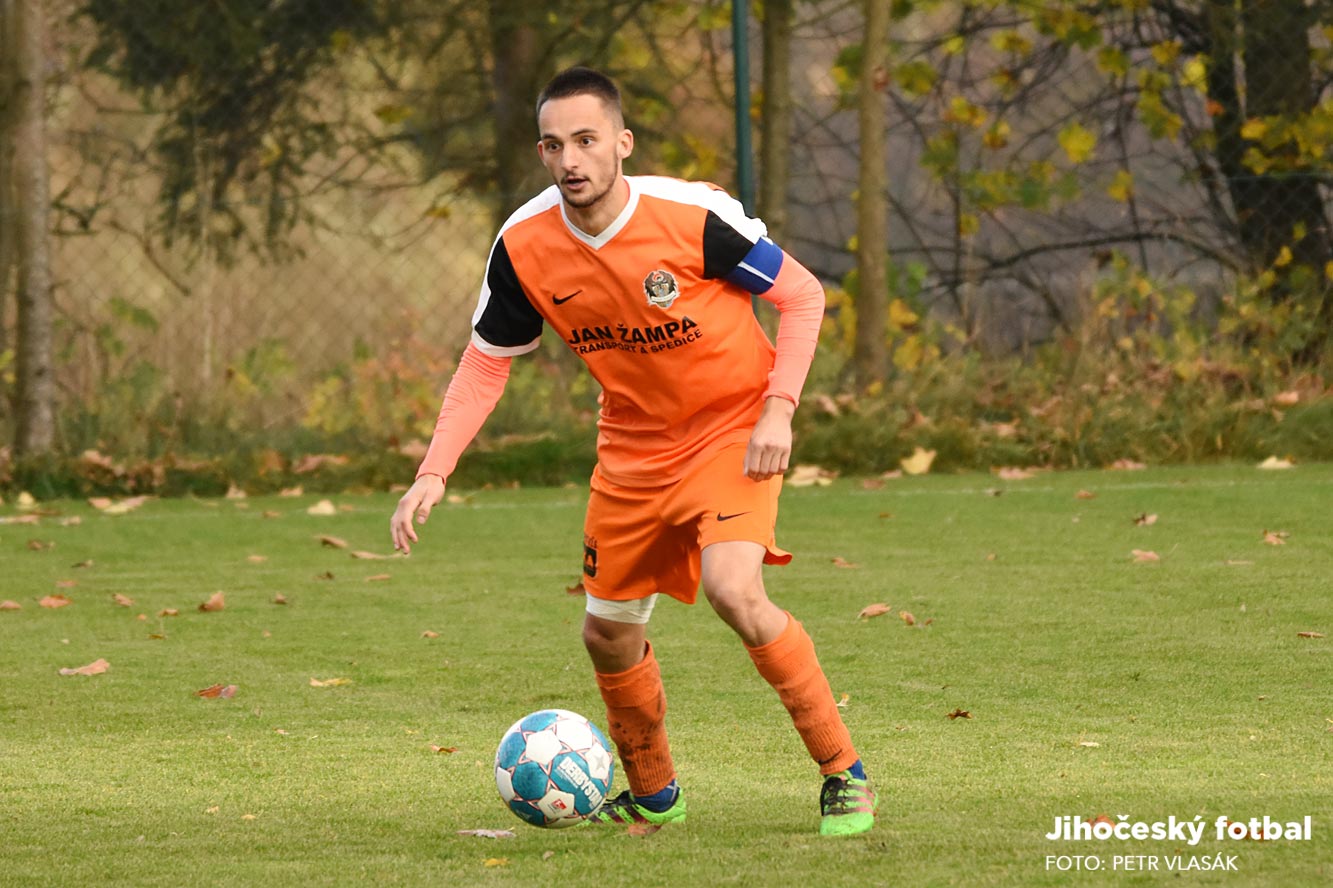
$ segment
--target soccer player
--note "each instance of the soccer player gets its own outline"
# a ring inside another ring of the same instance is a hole
[[[587,593],[583,636],[629,787],[600,810],[598,823],[663,823],[684,820],[687,806],[676,778],[665,727],[666,694],[645,628],[660,593],[692,605],[700,584],[711,607],[740,637],[761,676],[774,688],[823,777],[820,833],[847,836],[871,829],[877,802],[805,628],[767,598],[760,566],[791,561],[774,539],[779,491],[791,450],[791,421],[815,348],[825,300],[818,279],[766,237],[766,227],[716,186],[662,177],[623,175],[635,138],[625,127],[618,88],[604,74],[578,66],[556,75],[537,99],[538,156],[555,182],[506,220],[492,248],[473,321],[473,334],[448,387],[428,454],[390,521],[394,547],[406,553],[445,490],[446,478],[502,394],[512,357],[535,350],[546,325],[583,359],[602,388],[595,467],[584,528],[583,580]],[[775,348],[752,315],[752,293],[772,302],[781,313]]]

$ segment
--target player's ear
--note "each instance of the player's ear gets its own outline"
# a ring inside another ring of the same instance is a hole
[[[623,160],[629,157],[632,153],[634,142],[634,137],[632,131],[625,129],[620,132],[617,146],[619,159]]]

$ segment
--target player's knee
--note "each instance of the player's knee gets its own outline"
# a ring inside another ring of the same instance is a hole
[[[584,622],[582,636],[585,647],[596,669],[600,672],[611,674],[630,668],[642,659],[644,650],[643,629],[639,625],[613,623],[588,617]]]
[[[711,577],[706,577],[704,583],[705,594],[713,608],[724,618],[731,616],[742,616],[764,606],[767,602],[767,596],[760,577],[734,573],[718,573]]]

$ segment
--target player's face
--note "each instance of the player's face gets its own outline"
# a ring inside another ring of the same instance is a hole
[[[591,210],[608,198],[621,175],[621,163],[632,151],[633,136],[613,115],[599,98],[591,94],[546,101],[542,106],[538,119],[541,136],[538,146],[539,155],[568,206],[585,211]]]

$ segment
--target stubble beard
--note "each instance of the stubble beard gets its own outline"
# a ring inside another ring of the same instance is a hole
[[[573,208],[583,210],[591,207],[607,197],[611,192],[615,185],[620,168],[618,163],[606,187],[599,192],[579,197],[570,195],[562,185],[561,190],[562,197],[566,204]]]

